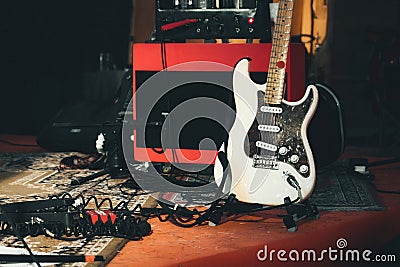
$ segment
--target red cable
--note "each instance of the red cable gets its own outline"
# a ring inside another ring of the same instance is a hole
[[[200,20],[198,19],[185,19],[185,20],[177,22],[170,23],[165,25],[161,26],[161,30],[164,31],[166,31],[174,29],[178,27],[193,23],[197,22]]]

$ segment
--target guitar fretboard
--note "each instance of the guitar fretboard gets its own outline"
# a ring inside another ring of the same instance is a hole
[[[290,40],[290,35],[294,2],[294,0],[280,0],[278,11],[277,20],[274,26],[274,30],[272,42],[272,47],[271,51],[265,96],[265,102],[268,104],[280,104],[282,100],[284,92],[285,71],[286,67],[288,48]]]

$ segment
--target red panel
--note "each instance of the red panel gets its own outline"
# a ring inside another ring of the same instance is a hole
[[[272,45],[270,43],[258,44],[228,44],[168,43],[166,44],[135,44],[133,47],[133,72],[138,71],[159,71],[163,69],[163,65],[169,67],[188,62],[201,61],[220,63],[228,66],[225,71],[230,71],[241,58],[251,58],[250,72],[267,72],[269,63],[269,57]],[[286,69],[287,73],[287,86],[286,90],[287,100],[292,101],[299,100],[303,95],[305,91],[305,50],[303,44],[290,44]],[[216,151],[183,149],[175,149],[173,158],[182,163],[201,163],[208,164],[213,162],[216,156]],[[153,149],[136,147],[135,143],[135,159],[140,161],[171,162],[172,155],[172,151],[167,149],[164,154],[160,154],[153,151]],[[202,66],[196,65],[196,69],[179,69],[190,71],[221,71],[221,68],[215,69],[210,69],[210,65],[205,64]],[[134,93],[136,83],[134,79],[133,83]],[[133,102],[135,106],[137,100],[134,97]],[[163,51],[164,53],[164,59],[161,57]],[[133,118],[136,119],[136,113]]]

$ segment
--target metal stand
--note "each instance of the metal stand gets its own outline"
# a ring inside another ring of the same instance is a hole
[[[316,205],[310,204],[308,200],[301,204],[293,204],[288,196],[284,200],[286,210],[288,214],[283,217],[283,221],[285,225],[289,232],[293,232],[297,231],[298,227],[296,223],[301,220],[306,218],[311,217],[314,219],[319,219],[319,212]]]

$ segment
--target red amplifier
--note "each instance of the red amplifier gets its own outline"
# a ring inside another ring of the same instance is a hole
[[[136,122],[143,121],[143,130],[134,129],[134,159],[138,161],[165,162],[174,162],[196,164],[212,164],[217,154],[216,148],[228,137],[226,129],[204,118],[194,118],[183,126],[174,124],[173,119],[167,119],[168,115],[181,104],[199,97],[208,97],[216,100],[234,109],[233,94],[215,83],[204,83],[205,79],[231,80],[233,68],[241,58],[251,58],[250,69],[251,76],[256,83],[265,84],[272,44],[268,43],[252,44],[167,43],[154,43],[150,44],[134,44],[133,49],[133,118]],[[300,100],[305,91],[305,49],[303,44],[290,44],[287,63],[286,99],[290,101]],[[204,138],[214,140],[215,146],[199,145]],[[227,116],[228,125],[235,119]],[[208,110],[209,106],[202,106],[203,111]],[[201,117],[202,111],[193,111]],[[165,134],[167,138],[162,138]],[[167,141],[172,138],[172,142]],[[164,122],[164,126],[160,126]]]

